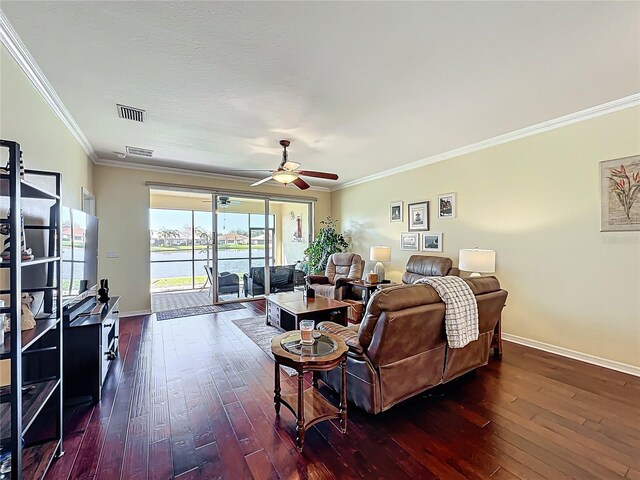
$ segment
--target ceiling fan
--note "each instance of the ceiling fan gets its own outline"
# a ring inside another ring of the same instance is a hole
[[[241,205],[241,202],[236,200],[232,200],[227,196],[219,196],[218,199],[218,204],[220,208],[225,209],[229,207],[230,206],[236,206]]]
[[[271,175],[250,185],[257,186],[272,180],[274,180],[286,185],[292,183],[302,190],[309,189],[310,185],[300,177],[312,177],[333,180],[338,180],[338,175],[332,173],[304,170],[297,170],[302,164],[295,162],[288,161],[288,153],[287,149],[290,144],[290,140],[280,140],[279,144],[283,147],[282,160],[276,170],[241,170],[244,171],[260,171],[269,172]]]
[[[222,209],[226,209],[230,206],[236,206],[241,205],[240,201],[230,199],[228,196],[219,196],[218,199],[218,207]],[[213,201],[209,200],[203,200],[203,203],[210,203]]]

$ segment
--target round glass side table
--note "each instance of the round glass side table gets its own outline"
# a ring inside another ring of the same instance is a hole
[[[272,339],[271,350],[275,360],[275,372],[274,403],[276,412],[279,416],[281,404],[286,407],[296,416],[296,444],[299,451],[303,450],[305,431],[315,423],[335,418],[339,420],[342,432],[346,434],[347,420],[346,379],[346,360],[348,348],[341,338],[331,333],[314,331],[314,344],[309,346],[300,344],[300,331],[290,331],[277,336]],[[339,407],[335,407],[317,390],[317,383],[316,372],[331,370],[340,366],[342,377]],[[280,365],[287,366],[297,371],[298,380],[296,393],[282,395],[280,385]],[[314,372],[313,386],[304,390],[304,373],[309,371]]]

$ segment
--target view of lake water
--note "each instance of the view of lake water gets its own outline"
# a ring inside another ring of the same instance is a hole
[[[151,251],[151,261],[164,261],[171,260],[172,262],[166,263],[151,263],[151,278],[152,284],[156,279],[192,276],[191,251]],[[222,249],[219,253],[219,271],[225,271],[242,274],[249,271],[249,250],[226,251]],[[194,255],[195,263],[195,272],[196,276],[204,276],[205,272],[204,268],[207,259],[206,252],[202,251],[196,250]],[[264,266],[264,259],[252,257],[252,266]],[[261,250],[255,253],[256,255],[264,252]],[[185,262],[173,262],[177,260]],[[233,258],[236,260],[229,260]]]

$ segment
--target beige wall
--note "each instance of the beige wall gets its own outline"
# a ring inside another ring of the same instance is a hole
[[[640,154],[640,108],[633,108],[593,119],[332,193],[332,215],[339,220],[343,230],[353,236],[354,250],[367,256],[370,245],[383,244],[392,246],[392,261],[387,266],[388,277],[398,281],[410,253],[399,250],[399,237],[407,225],[388,222],[388,202],[401,200],[406,202],[430,200],[431,232],[443,232],[443,256],[452,257],[457,266],[458,249],[475,247],[493,249],[497,252],[497,276],[510,294],[504,314],[504,329],[507,333],[640,367],[640,232],[599,232],[599,161]],[[439,193],[457,192],[458,214],[456,219],[438,220],[435,202]]]
[[[309,235],[307,209],[305,205],[298,203],[282,203],[280,207],[281,214],[279,218],[280,227],[280,242],[277,243],[281,249],[281,260],[282,264],[292,264],[297,261],[304,259],[304,250],[309,246],[308,239]],[[302,241],[293,241],[294,235],[297,229],[296,217],[300,217],[301,221]],[[293,219],[290,217],[293,213]]]
[[[0,45],[0,138],[17,141],[22,145],[24,163],[26,168],[56,171],[62,173],[63,183],[63,206],[81,209],[81,186],[93,191],[92,171],[93,164],[83,149],[66,127],[45,102],[4,47]]]
[[[92,176],[92,163],[80,145],[65,126],[49,107],[2,45],[0,45],[0,138],[19,142],[23,151],[24,164],[27,169],[37,169],[61,172],[63,177],[63,205],[81,209],[81,186],[93,191]],[[0,385],[8,383],[10,378],[9,361],[2,361],[0,365]],[[8,281],[7,271],[3,271],[0,277],[0,288],[7,289]],[[7,159],[3,157],[0,161],[4,167]],[[7,208],[4,202],[0,208]]]
[[[330,192],[321,191],[300,191],[291,187],[284,188],[276,185],[250,188],[246,182],[231,181],[202,176],[177,174],[97,165],[95,169],[95,190],[97,209],[97,214],[100,219],[99,238],[99,277],[109,278],[111,291],[116,295],[122,295],[121,310],[127,312],[150,311],[150,295],[149,291],[150,275],[149,212],[150,200],[149,189],[144,183],[148,181],[219,188],[276,194],[288,196],[316,197],[315,212],[316,225],[330,214],[331,204]],[[118,251],[119,258],[106,258],[106,251]]]

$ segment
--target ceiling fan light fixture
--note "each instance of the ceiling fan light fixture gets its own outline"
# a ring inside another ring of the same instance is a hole
[[[287,184],[292,182],[298,178],[298,174],[294,172],[284,170],[280,170],[273,173],[272,178],[280,183]]]

